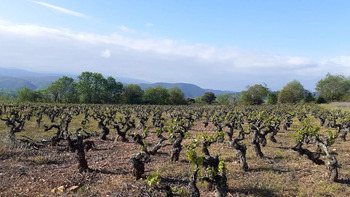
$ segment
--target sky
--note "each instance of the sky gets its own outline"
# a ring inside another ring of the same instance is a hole
[[[204,88],[237,91],[245,90],[248,85],[265,84],[272,90],[279,90],[290,81],[299,80],[306,89],[313,91],[318,81],[325,77],[327,73],[350,75],[350,6],[350,0],[313,0],[301,1],[279,0],[119,0],[0,0],[0,67],[25,69],[31,71],[46,73],[79,74],[84,71],[99,72],[106,76],[121,77],[133,78],[150,82],[192,83]]]

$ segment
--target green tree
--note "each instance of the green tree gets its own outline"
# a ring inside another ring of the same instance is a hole
[[[105,97],[106,93],[107,81],[100,73],[84,72],[82,74],[78,76],[79,82],[78,80],[77,88],[80,98],[80,102],[83,103],[106,103],[108,99]]]
[[[41,101],[42,102],[48,103],[53,102],[52,94],[49,92],[47,88],[45,89],[39,90],[39,91],[41,95],[42,96]]]
[[[58,80],[62,89],[61,88],[62,93],[62,97],[61,98],[63,102],[70,103],[75,103],[79,102],[79,99],[77,89],[77,84],[74,80],[73,78],[69,77],[63,77]]]
[[[212,92],[205,92],[201,98],[201,100],[207,103],[207,104],[211,104],[215,101],[216,97],[214,93]]]
[[[314,96],[313,95],[309,90],[305,90],[304,95],[303,101],[307,103],[312,102],[316,101],[315,100]]]
[[[219,104],[234,104],[239,101],[240,97],[240,93],[227,93],[225,94],[217,95],[216,98],[216,102]]]
[[[186,102],[184,98],[184,94],[181,90],[181,89],[177,87],[172,87],[174,88],[169,89],[168,94],[169,92],[169,103],[173,105],[181,105],[186,103]]]
[[[248,88],[246,91],[242,91],[241,95],[242,95],[241,99],[244,103],[252,105],[259,105],[263,103],[264,102],[263,99],[264,98],[266,97],[269,91],[266,85],[256,84],[252,86],[248,86]]]
[[[326,99],[326,101],[337,101],[341,100],[343,96],[348,95],[350,94],[349,89],[350,91],[350,79],[347,78],[342,75],[332,75],[328,73],[325,78],[320,80],[316,85],[316,89],[322,98]]]
[[[275,91],[277,92],[270,92],[268,93],[266,103],[269,104],[277,104],[278,100],[278,97],[279,91]]]
[[[305,94],[305,90],[304,88],[299,81],[295,80],[293,80],[293,81],[286,84],[280,92],[278,96],[278,102],[281,103],[297,103],[301,101],[304,98]]]
[[[228,94],[224,94],[220,95],[217,95],[216,98],[216,102],[219,104],[229,104],[230,95]]]
[[[206,102],[202,100],[202,97],[195,97],[194,100],[195,102],[193,103],[200,104],[206,104]]]
[[[0,97],[0,101],[8,101],[13,99],[14,98],[10,96],[12,95],[6,94],[1,94]]]
[[[315,102],[318,104],[328,103],[327,102],[323,97],[322,97],[317,97]]]
[[[123,84],[120,82],[116,82],[116,80],[112,77],[108,77],[106,81],[105,94],[106,94],[105,97],[107,103],[121,103],[121,96],[123,92]]]
[[[17,97],[17,93],[15,91],[5,90],[0,90],[0,101],[6,101],[13,100]]]
[[[19,90],[18,91],[18,95],[17,99],[22,102],[35,102],[41,99],[41,96],[39,92],[32,90],[31,90],[25,86],[25,87]]]
[[[170,97],[167,89],[160,86],[155,87],[157,88],[153,88],[151,87],[146,90],[143,96],[143,101],[148,104],[162,105],[169,104],[169,97]]]
[[[51,85],[45,89],[48,90],[45,92],[47,92],[49,97],[53,97],[52,98],[54,102],[58,102],[59,98],[60,92],[59,84],[54,82]]]
[[[124,103],[129,104],[140,104],[142,103],[142,99],[144,92],[139,85],[133,84],[128,84],[124,89],[123,97],[124,101]]]
[[[193,98],[186,98],[185,101],[187,105],[190,105],[196,103],[195,99]]]
[[[77,89],[77,85],[73,78],[65,76],[63,76],[51,84],[46,90],[48,94],[52,96],[54,102],[77,103],[75,102],[78,102]]]

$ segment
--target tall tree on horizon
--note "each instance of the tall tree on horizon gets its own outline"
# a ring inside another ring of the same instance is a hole
[[[207,104],[211,104],[215,101],[216,97],[214,93],[212,92],[205,92],[201,98],[201,100],[207,103]]]
[[[105,94],[106,102],[111,104],[112,103],[116,104],[117,103],[121,103],[123,90],[123,84],[120,82],[116,82],[116,80],[112,77],[108,77],[106,80],[106,85],[105,90],[106,96]]]
[[[328,101],[339,101],[346,95],[350,95],[350,79],[345,77],[344,75],[332,75],[328,72],[326,76],[324,79],[319,80],[317,84],[315,89],[317,90],[320,95],[320,97],[322,97]]]
[[[306,91],[300,82],[296,80],[293,80],[285,85],[278,95],[278,102],[281,103],[297,103],[301,101],[304,98]]]
[[[143,101],[148,104],[160,105],[164,105],[169,104],[169,97],[170,97],[167,89],[160,86],[158,86],[154,88],[151,87],[147,89],[146,90],[143,96]]]
[[[142,104],[142,99],[144,92],[139,85],[135,84],[128,84],[124,89],[123,95],[122,96],[125,104]]]
[[[181,90],[181,89],[177,87],[174,87],[168,90],[169,96],[169,104],[174,105],[178,105],[185,104],[186,102],[184,98],[184,94]]]
[[[64,76],[53,82],[50,86],[46,88],[46,92],[53,97],[53,101],[56,102],[74,103],[78,102],[77,89],[77,85],[73,78],[65,76]]]
[[[81,104],[82,103],[106,103],[107,98],[105,96],[106,94],[105,89],[107,84],[107,80],[100,73],[84,72],[78,76],[79,81],[78,82],[78,90]]]
[[[252,86],[248,86],[246,91],[242,91],[241,95],[241,99],[244,103],[252,105],[259,105],[263,103],[264,101],[263,99],[268,95],[269,91],[269,89],[265,86],[267,85],[258,84],[256,84]]]

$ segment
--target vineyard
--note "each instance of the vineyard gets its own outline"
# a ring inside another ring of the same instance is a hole
[[[221,196],[350,196],[350,144],[346,137],[350,129],[350,112],[318,105],[218,106],[213,105],[199,106],[111,105],[17,104],[2,103],[0,110],[0,196]]]

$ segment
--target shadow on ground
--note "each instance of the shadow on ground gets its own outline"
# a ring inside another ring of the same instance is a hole
[[[230,189],[227,191],[231,194],[235,194],[240,195],[238,194],[252,195],[260,197],[275,197],[279,196],[277,195],[271,190],[262,188],[250,187],[251,188],[234,189]]]

